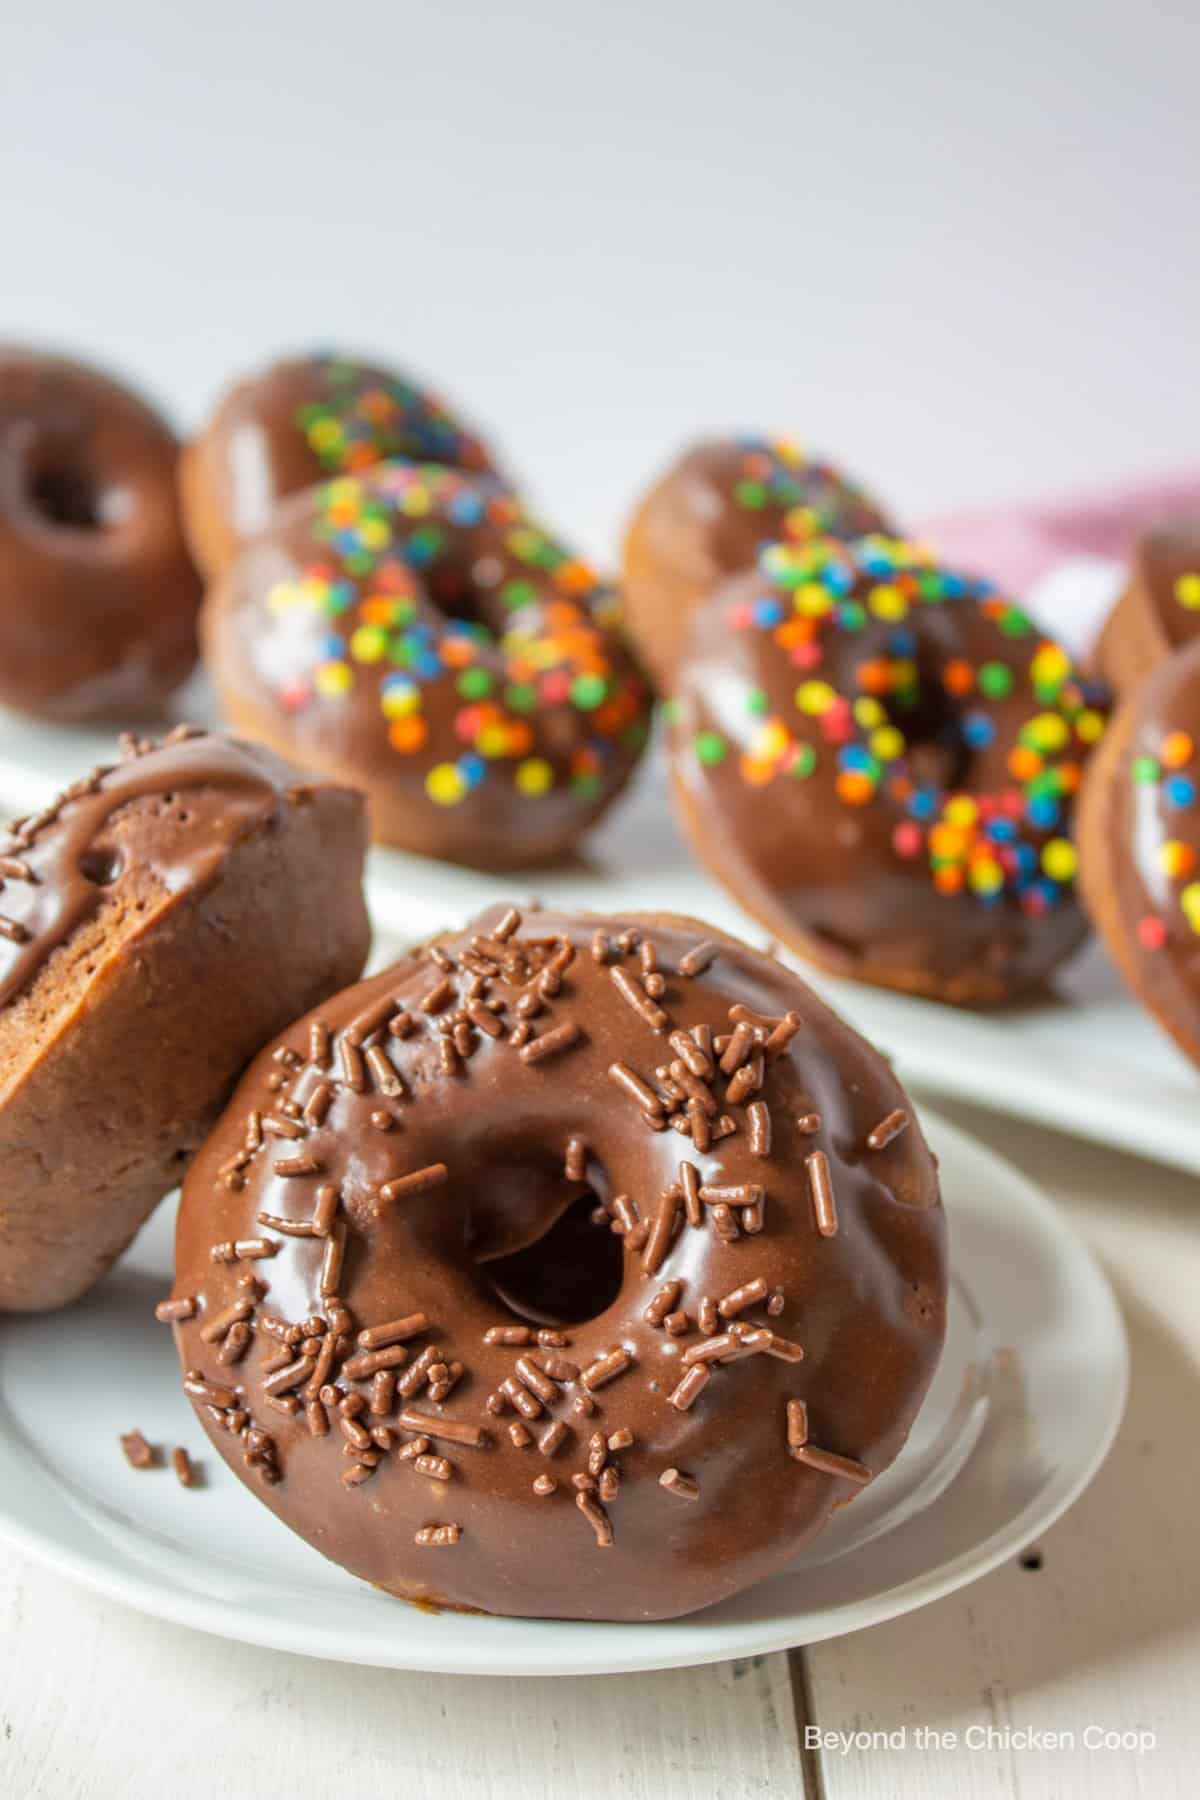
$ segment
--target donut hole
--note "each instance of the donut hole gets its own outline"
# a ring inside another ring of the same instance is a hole
[[[890,718],[903,734],[908,747],[907,757],[910,774],[920,784],[938,788],[951,788],[963,784],[972,755],[963,736],[961,707],[946,691],[934,668],[921,667],[916,699],[907,706],[894,699],[885,704]]]
[[[594,1221],[598,1197],[589,1189],[570,1202],[540,1238],[519,1250],[478,1265],[479,1274],[490,1295],[521,1321],[547,1326],[578,1325],[606,1311],[616,1300],[623,1281],[623,1258],[621,1242],[604,1223]]]
[[[29,491],[33,506],[43,519],[58,529],[86,532],[102,530],[107,522],[101,491],[85,472],[65,464],[54,464],[35,470],[30,482]]]
[[[79,872],[85,880],[98,887],[104,888],[113,885],[120,876],[123,866],[123,858],[118,850],[94,847],[82,853],[78,863]]]

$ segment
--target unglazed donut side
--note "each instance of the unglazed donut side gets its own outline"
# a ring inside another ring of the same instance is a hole
[[[359,887],[365,835],[361,805],[351,792],[315,787],[274,762],[201,736],[151,751],[87,782],[46,821],[0,847],[6,939],[0,949],[0,1066],[0,1311],[54,1309],[83,1294],[122,1250],[163,1194],[176,1185],[246,1063],[297,1006],[311,1003],[361,970],[370,935]]]

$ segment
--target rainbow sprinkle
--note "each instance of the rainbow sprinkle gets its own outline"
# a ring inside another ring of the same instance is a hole
[[[1182,835],[1190,822],[1187,818],[1200,801],[1200,770],[1197,766],[1197,747],[1192,736],[1184,730],[1169,730],[1152,750],[1140,752],[1131,759],[1129,774],[1137,795],[1152,803],[1164,834],[1154,854],[1155,873],[1169,884],[1165,912],[1143,914],[1136,925],[1137,937],[1144,948],[1154,951],[1165,949],[1171,936],[1171,918],[1181,915],[1189,933],[1200,936],[1200,889],[1197,848]],[[1152,885],[1161,889],[1162,882],[1157,880]]]
[[[883,516],[873,501],[831,465],[808,457],[801,447],[787,437],[744,437],[735,441],[740,460],[730,488],[730,498],[738,509],[752,515],[763,514],[763,538],[801,544],[820,537],[855,538],[886,527]]]
[[[760,555],[761,592],[729,607],[730,628],[762,637],[794,678],[789,706],[773,708],[762,688],[747,691],[745,726],[733,737],[705,723],[690,742],[696,761],[709,768],[734,758],[742,781],[758,789],[780,779],[831,779],[838,798],[849,809],[885,805],[892,819],[891,848],[901,862],[924,862],[936,892],[995,904],[1011,898],[1029,915],[1055,907],[1075,883],[1077,856],[1070,835],[1071,804],[1086,756],[1105,728],[1105,717],[1081,682],[1066,651],[1042,635],[1023,611],[986,583],[940,568],[921,546],[874,534],[851,544],[831,540],[769,545]],[[987,649],[976,661],[945,654],[946,631],[929,629],[931,611],[954,605],[977,607],[982,623],[971,635]],[[915,749],[929,743],[951,766],[969,758],[999,762],[990,791],[939,783]]]
[[[328,483],[316,494],[313,559],[294,577],[278,583],[265,595],[265,610],[292,636],[299,621],[306,657],[275,691],[289,712],[350,704],[365,687],[376,703],[388,743],[400,759],[421,758],[423,792],[437,807],[454,808],[489,780],[505,779],[529,801],[567,790],[581,799],[599,798],[619,779],[646,742],[650,712],[649,690],[611,635],[619,620],[616,598],[588,568],[530,520],[517,500],[493,481],[472,479],[446,468],[395,463]]]
[[[439,399],[398,376],[382,374],[357,363],[335,357],[314,357],[310,362],[323,394],[299,408],[295,420],[326,474],[360,472],[381,462],[395,459],[441,464],[469,471],[487,471],[490,462],[480,439],[465,431]]]

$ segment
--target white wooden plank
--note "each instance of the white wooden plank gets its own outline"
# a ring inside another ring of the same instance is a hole
[[[193,1800],[222,1795],[374,1797],[395,1794],[441,1800],[596,1800],[754,1800],[803,1794],[786,1655],[676,1672],[565,1680],[459,1679],[360,1669],[238,1645],[139,1616],[0,1550],[0,1794],[7,1800]]]
[[[1114,1452],[1090,1490],[1040,1545],[1043,1568],[1030,1572],[1015,1562],[958,1595],[919,1613],[809,1652],[808,1679],[815,1716],[824,1730],[906,1733],[907,1747],[822,1752],[822,1776],[828,1800],[930,1800],[934,1797],[1109,1800],[1115,1795],[1161,1800],[1196,1793],[1194,1747],[1200,1735],[1200,1537],[1196,1529],[1196,1496],[1200,1489],[1200,1302],[1200,1188],[1189,1177],[961,1107],[952,1113],[1058,1195],[1107,1268],[1121,1299],[1134,1353],[1130,1407]],[[1087,1728],[1154,1735],[1154,1748],[1087,1749],[1082,1737]],[[920,1726],[959,1734],[956,1747],[918,1748]],[[1074,1731],[1076,1746],[1029,1743],[1009,1734]],[[1000,1732],[970,1749],[967,1735]]]

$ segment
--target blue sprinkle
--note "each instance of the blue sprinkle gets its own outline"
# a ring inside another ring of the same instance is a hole
[[[475,787],[481,783],[486,773],[486,765],[485,760],[473,753],[467,753],[460,758],[458,766],[461,773],[468,786]]]
[[[1058,803],[1053,797],[1046,795],[1038,795],[1028,801],[1026,811],[1027,816],[1031,824],[1040,829],[1050,829],[1058,824],[1060,817],[1060,808]]]
[[[771,598],[762,598],[752,604],[752,617],[754,624],[760,628],[768,628],[779,624],[784,616],[784,609],[778,600]]]
[[[1190,777],[1176,774],[1170,777],[1165,784],[1166,797],[1171,805],[1180,808],[1192,807],[1196,799],[1196,784]]]
[[[963,738],[969,747],[980,749],[992,743],[996,735],[996,724],[988,714],[979,712],[965,714],[962,723]]]
[[[1004,817],[997,817],[989,821],[986,826],[986,834],[993,842],[1002,843],[1011,843],[1015,840],[1017,833],[1015,821]]]

